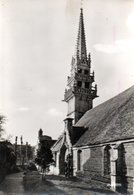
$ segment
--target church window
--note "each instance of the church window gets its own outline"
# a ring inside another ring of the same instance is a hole
[[[84,70],[84,74],[87,75],[89,74],[89,71],[88,70]]]
[[[110,148],[111,150],[110,146],[106,146],[104,150],[104,175],[110,175],[111,170],[110,161]]]
[[[78,81],[77,84],[78,87],[81,87],[82,86],[82,82],[80,81]]]
[[[78,69],[78,73],[82,73],[82,69]]]
[[[80,150],[78,150],[77,155],[77,169],[79,172],[82,168],[82,151]]]
[[[89,82],[85,82],[85,88],[89,88]]]

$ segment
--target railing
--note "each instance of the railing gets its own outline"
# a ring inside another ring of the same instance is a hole
[[[80,74],[76,72],[75,71],[74,76],[68,76],[67,80],[68,82],[68,84],[72,82],[72,81],[76,79],[77,80],[78,79],[83,80],[87,80],[92,83],[94,82],[94,70],[92,73],[85,75],[87,74],[81,73]]]
[[[72,94],[81,94],[90,95],[92,99],[93,98],[97,97],[97,86],[96,84],[94,88],[92,85],[92,87],[88,89],[75,86],[74,86],[71,88],[65,91],[64,98],[65,102]]]
[[[80,74],[76,73],[75,75],[75,79],[88,80],[90,82],[94,82],[94,73],[91,73],[87,75],[83,74]]]

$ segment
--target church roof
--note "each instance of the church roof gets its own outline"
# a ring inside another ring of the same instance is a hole
[[[63,138],[64,134],[62,134],[58,139],[56,142],[51,148],[52,151],[55,152],[60,150],[62,146],[64,137]]]
[[[126,139],[134,138],[134,86],[132,86],[132,87],[116,96],[113,98],[86,112],[82,118],[77,122],[75,126],[78,127],[82,127],[87,128],[86,132],[83,134],[74,146],[83,146],[102,143]]]

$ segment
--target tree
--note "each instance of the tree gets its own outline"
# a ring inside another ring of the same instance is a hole
[[[41,166],[43,173],[46,172],[46,171],[49,167],[51,163],[54,163],[52,152],[50,149],[49,145],[47,144],[43,145],[41,145],[39,149],[37,151],[37,156],[35,160],[36,163],[40,166]]]
[[[4,130],[3,127],[4,122],[5,124],[5,117],[2,115],[0,115],[0,139]]]
[[[9,173],[13,171],[14,171],[14,170],[16,163],[16,157],[13,149],[13,145],[10,142],[6,141],[1,141],[0,144],[0,172],[5,171],[7,172],[5,173]]]
[[[6,157],[7,155],[6,160],[6,166],[7,172],[12,172],[14,170],[16,163],[16,156],[14,151],[13,146],[9,141],[5,141]]]

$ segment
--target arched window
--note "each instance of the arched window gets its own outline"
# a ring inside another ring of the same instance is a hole
[[[80,171],[82,167],[82,151],[80,150],[78,150],[77,155],[77,170]]]
[[[111,170],[110,159],[110,151],[111,147],[110,146],[106,146],[104,149],[104,175],[110,175]]]

